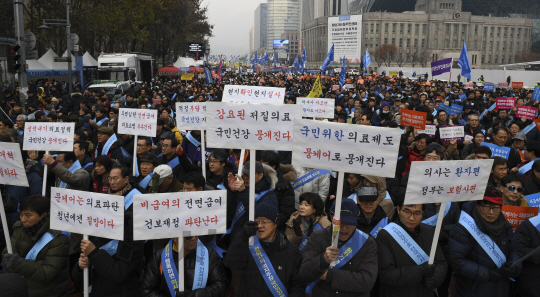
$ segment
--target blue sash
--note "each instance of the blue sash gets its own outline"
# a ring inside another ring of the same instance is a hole
[[[130,158],[133,156],[130,153],[121,146],[120,149],[124,158]]]
[[[167,163],[167,165],[171,167],[171,169],[173,169],[180,163],[178,158],[176,155],[172,160]]]
[[[108,253],[111,257],[116,254],[119,242],[119,240],[111,240],[106,244],[99,248],[102,250],[103,250]]]
[[[104,122],[105,121],[109,119],[105,117],[100,120],[101,121],[96,122],[97,118],[95,119],[94,120],[97,126],[100,127]]]
[[[153,174],[153,172],[152,172],[148,174],[139,184],[140,187],[144,189],[146,189],[146,188],[149,184],[152,178]]]
[[[530,223],[540,232],[540,215],[533,217],[529,219]]]
[[[196,253],[195,276],[194,275],[192,290],[201,289],[206,287],[207,282],[208,278],[209,266],[209,255],[208,250],[199,239],[197,243]]]
[[[75,171],[82,168],[79,161],[77,160],[76,162],[72,164],[72,166],[67,170],[71,173],[74,174]],[[58,188],[66,188],[67,185],[68,184],[62,181],[61,182]]]
[[[357,203],[357,196],[356,192],[347,197],[349,199],[350,199],[356,203]]]
[[[459,222],[474,238],[477,242],[499,268],[506,262],[506,258],[504,254],[500,249],[497,244],[494,244],[493,240],[487,235],[480,230],[477,226],[474,220],[470,215],[463,211],[462,210]]]
[[[117,141],[117,137],[116,134],[113,134],[107,141],[104,145],[102,151],[101,155],[107,155],[110,148],[115,141]]]
[[[85,169],[89,166],[93,165],[95,163],[92,162],[90,162],[86,164],[81,168]]]
[[[338,260],[330,264],[329,269],[339,269],[351,260],[355,255],[363,246],[368,239],[368,235],[357,229],[354,234],[339,250]],[[315,281],[306,288],[306,294],[310,294],[315,285],[320,281],[320,279]]]
[[[171,295],[172,297],[176,296],[175,289],[179,289],[178,282],[178,271],[172,256],[172,238],[162,252],[161,257],[161,261],[163,273],[164,276]]]
[[[301,187],[305,184],[308,183],[316,178],[325,174],[328,173],[332,174],[332,171],[328,170],[314,169],[301,177],[295,180],[293,187],[294,189],[295,190]]]
[[[384,228],[401,247],[411,258],[417,265],[421,265],[429,260],[429,256],[425,252],[410,236],[402,227],[394,223],[390,223]]]
[[[535,161],[540,160],[540,158],[538,158],[529,162],[523,166],[519,168],[518,173],[518,175],[522,175],[526,174],[529,170],[531,170],[533,165]]]
[[[229,229],[222,235],[222,238],[226,235],[231,233],[235,225],[239,219],[244,213],[245,215],[245,208],[242,202],[240,202],[236,207],[235,214],[231,223],[231,225]],[[257,195],[255,199],[255,203],[256,202],[265,194],[270,191],[270,189],[265,191],[264,191]]]
[[[490,148],[492,152],[492,157],[495,156],[500,156],[508,160],[511,149],[510,147],[505,147],[499,146],[495,144],[483,142],[481,144],[482,146],[486,146]]]
[[[125,196],[124,201],[124,206],[126,211],[132,204],[133,202],[133,195],[137,194],[141,194],[141,192],[136,189],[133,189]]]
[[[23,136],[24,132],[24,130],[18,129],[17,128],[17,133],[19,136]]]
[[[372,230],[370,233],[370,235],[374,238],[376,238],[377,237],[379,232],[388,225],[388,217],[384,217]]]
[[[138,177],[140,174],[138,167],[138,160],[136,155],[133,159],[134,159],[135,172],[135,176]]]
[[[285,287],[277,275],[271,263],[264,250],[260,244],[258,236],[254,236],[254,245],[248,247],[256,264],[261,274],[269,289],[274,297],[287,297],[288,293]]]
[[[220,183],[222,184],[217,185],[217,189],[222,190],[226,190],[226,187],[224,186],[224,182]]]
[[[533,122],[533,123],[524,128],[521,132],[522,132],[526,134],[530,132],[536,125],[537,124]]]
[[[437,213],[429,218],[423,220],[422,223],[432,226],[436,226],[437,220],[439,215],[438,211]],[[443,218],[448,214],[449,210],[451,207],[451,202],[447,202]]]
[[[207,245],[211,247],[220,257],[221,258],[223,258],[223,254],[228,251],[221,248],[217,245],[216,239],[217,239],[215,234],[213,238]]]
[[[191,134],[191,132],[187,134],[186,133],[186,138],[196,147],[198,147],[202,144],[194,138]]]
[[[307,247],[308,238],[307,236],[307,232],[306,232],[301,239],[299,243],[298,247],[301,253],[304,253]],[[319,230],[324,228],[318,223],[313,226],[313,231]]]
[[[25,259],[32,260],[36,260],[38,254],[45,245],[46,245],[56,237],[51,233],[47,231],[36,243],[28,253],[25,258]]]

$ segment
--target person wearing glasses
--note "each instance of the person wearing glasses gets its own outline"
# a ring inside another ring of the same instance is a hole
[[[160,164],[170,166],[173,172],[173,175],[177,178],[179,182],[183,183],[185,176],[187,172],[183,167],[180,160],[180,156],[185,153],[176,139],[171,133],[167,138],[163,139],[163,142],[161,146],[161,154],[158,158]]]
[[[523,194],[524,190],[523,186],[522,181],[517,175],[509,174],[502,178],[501,183],[501,191],[504,205],[517,206],[527,207],[529,206],[527,198]]]
[[[302,262],[302,256],[298,247],[289,241],[286,236],[277,230],[279,214],[278,205],[266,199],[255,207],[255,220],[246,222],[238,235],[234,239],[224,259],[224,264],[233,271],[233,280],[236,270],[241,274],[241,278],[237,297],[271,297],[275,296],[304,297],[306,287],[299,274],[299,269]],[[249,245],[249,238],[253,237],[253,246]]]
[[[448,260],[453,269],[456,280],[456,296],[475,296],[479,297],[510,296],[510,279],[518,276],[521,271],[521,264],[513,266],[511,265],[522,257],[517,239],[514,236],[512,227],[502,213],[503,198],[498,190],[494,187],[488,185],[482,200],[465,203],[458,222],[451,232],[448,248]]]

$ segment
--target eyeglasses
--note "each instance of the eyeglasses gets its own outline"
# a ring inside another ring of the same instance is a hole
[[[210,158],[209,163],[215,163],[213,164],[217,163],[221,163],[220,162],[219,160],[211,159]]]
[[[261,226],[265,227],[272,223],[272,221],[256,221],[254,222],[258,225],[256,226],[263,225]]]
[[[413,218],[418,218],[422,217],[423,213],[419,211],[414,212],[414,213],[407,209],[403,210],[401,210],[405,215],[407,218],[411,216],[412,215],[415,217]]]
[[[512,185],[513,186],[508,186],[506,187],[509,191],[514,192],[517,188],[517,192],[519,193],[523,193],[524,192],[524,188],[519,187],[518,189],[516,186]]]
[[[477,122],[480,120],[476,119],[469,119],[470,122]]]
[[[478,206],[485,212],[489,212],[491,210],[495,213],[497,213],[501,211],[501,207],[500,206],[496,206],[482,205],[479,204]]]

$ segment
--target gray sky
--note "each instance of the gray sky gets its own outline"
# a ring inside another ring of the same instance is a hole
[[[238,55],[243,55],[248,53],[249,49],[249,30],[254,24],[254,11],[260,3],[266,3],[266,0],[203,0],[203,6],[208,6],[208,17],[209,23],[214,25],[213,35],[210,39],[211,55],[219,54]]]

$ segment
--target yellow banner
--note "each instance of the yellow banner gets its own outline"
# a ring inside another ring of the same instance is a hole
[[[322,93],[322,89],[320,81],[320,76],[318,76],[316,81],[315,82],[311,91],[307,97],[308,98],[319,98]]]
[[[398,71],[389,71],[389,75],[392,76],[397,76],[398,75]]]
[[[192,80],[194,76],[194,73],[185,73],[181,75],[181,80]]]

